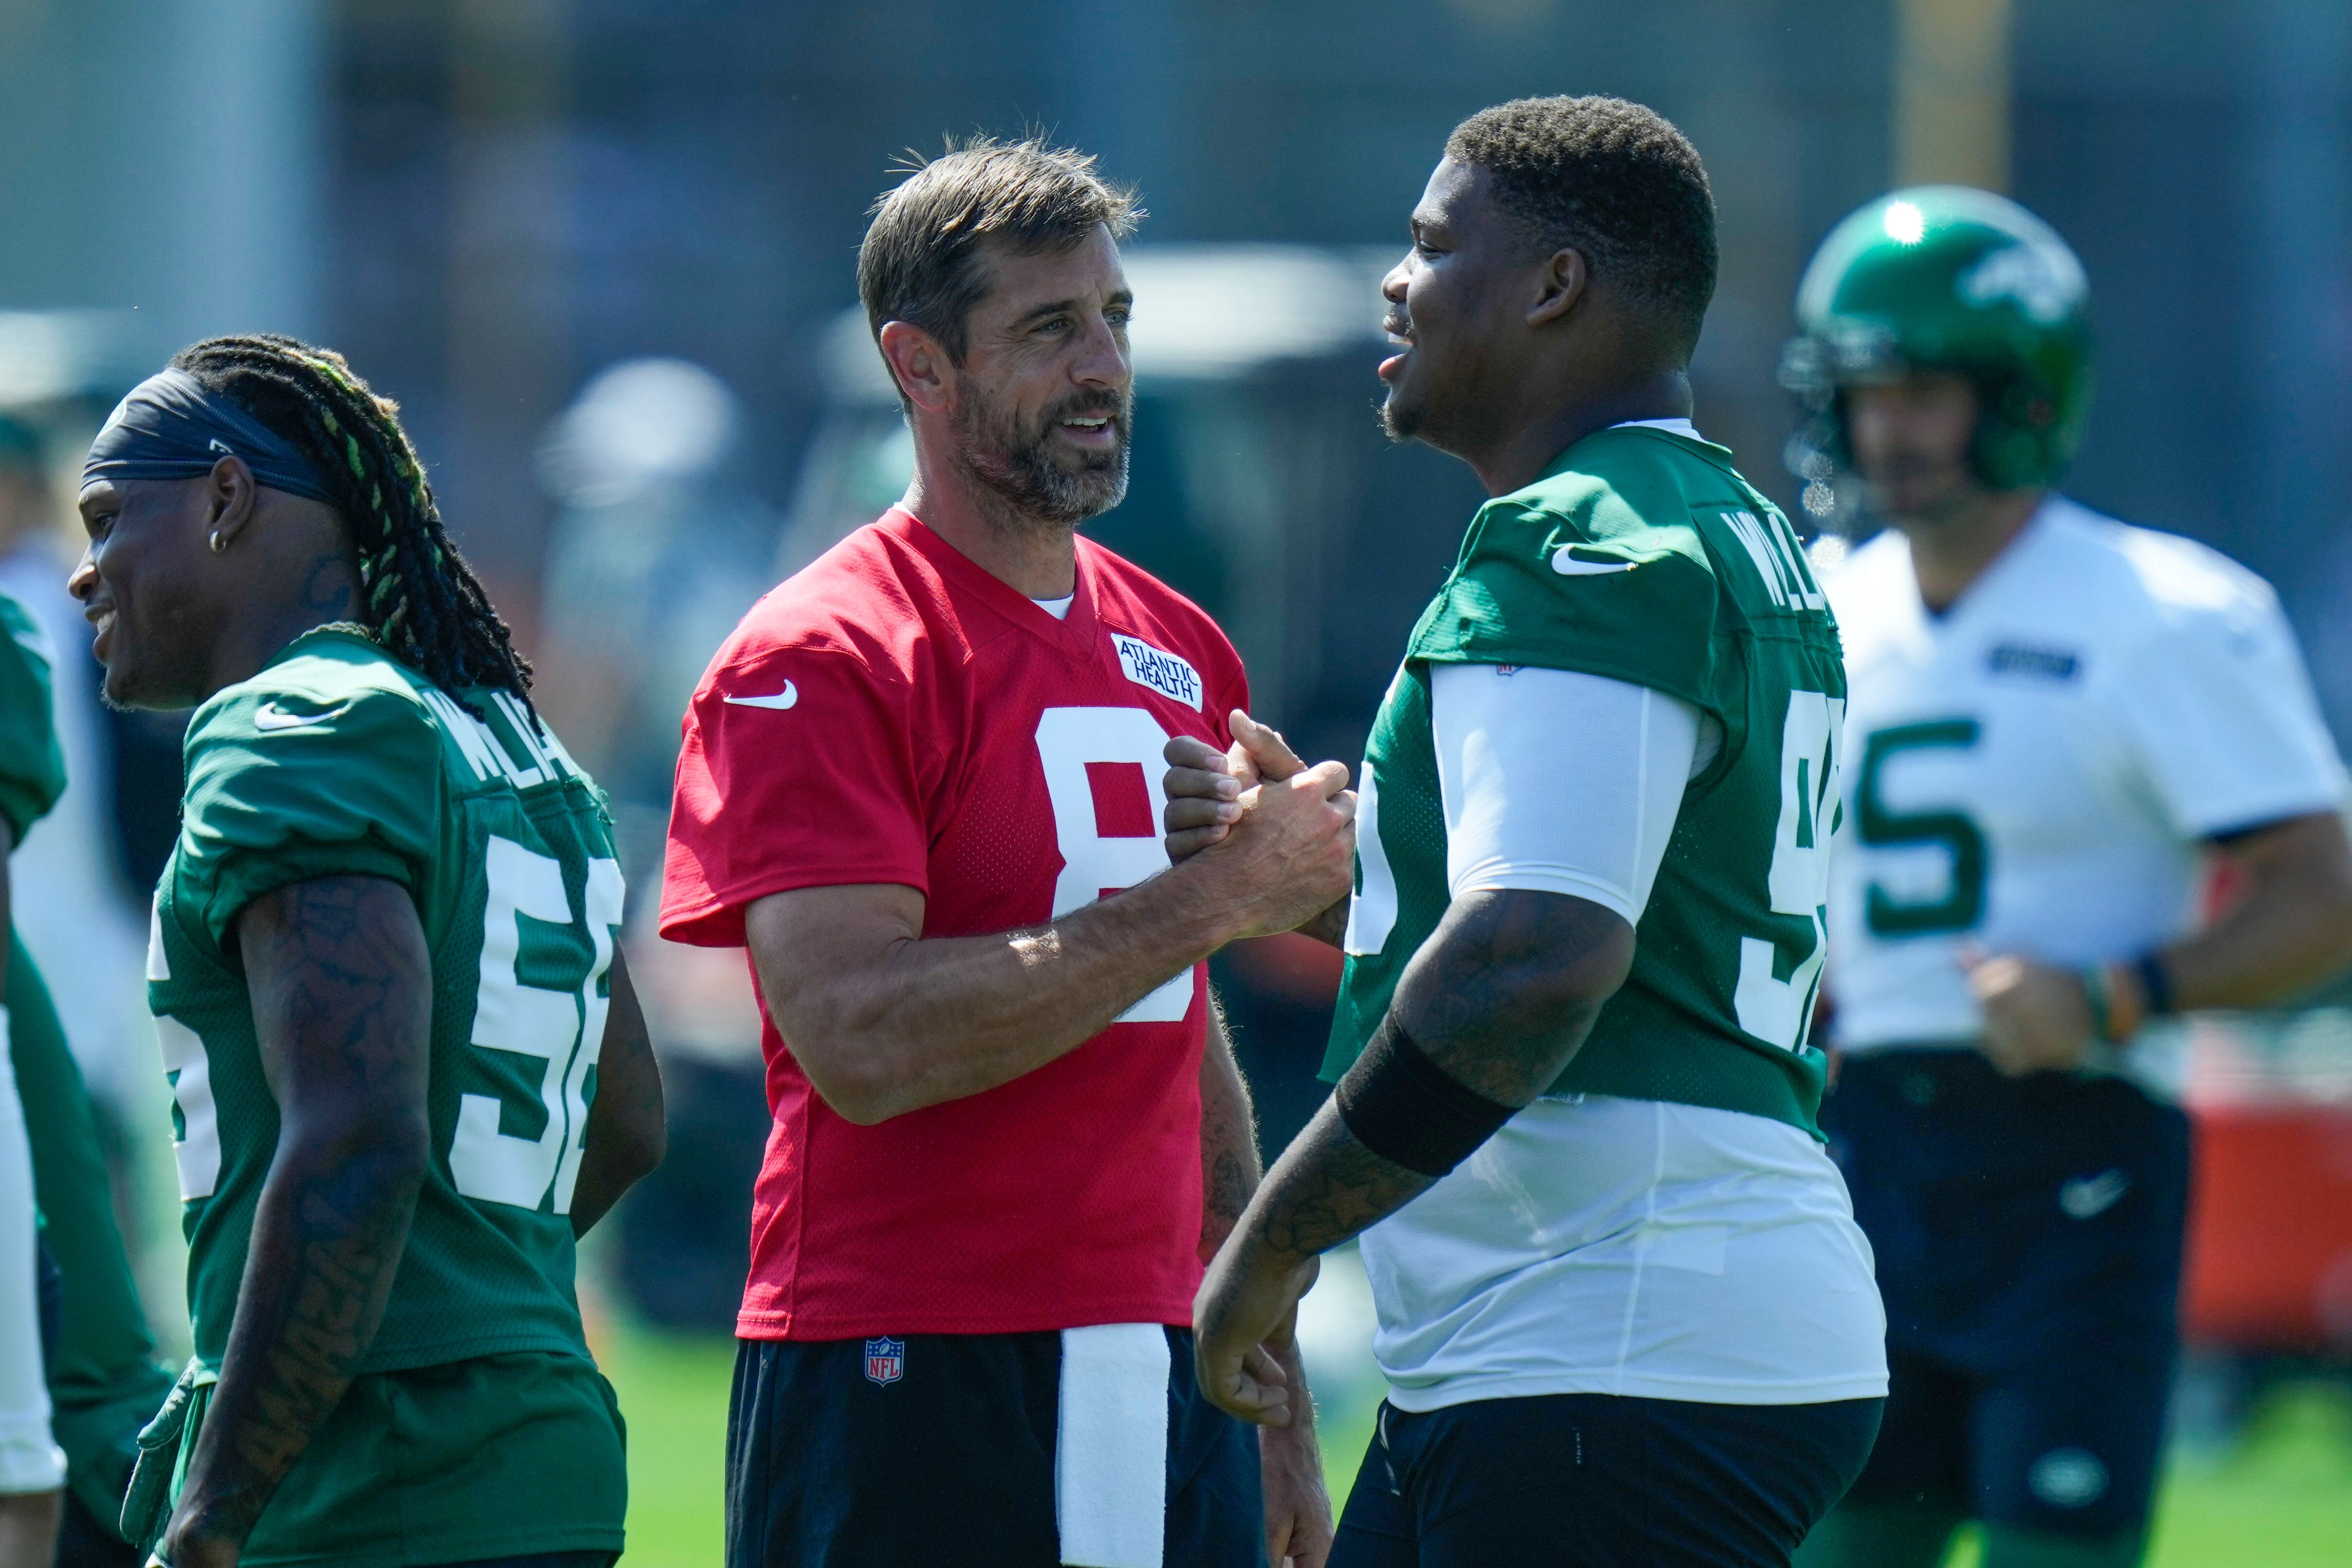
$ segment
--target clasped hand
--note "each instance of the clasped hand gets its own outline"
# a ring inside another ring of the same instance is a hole
[[[1190,736],[1173,739],[1165,746],[1167,849],[1172,864],[1202,858],[1230,864],[1249,904],[1242,936],[1292,931],[1349,895],[1353,882],[1356,797],[1345,764],[1331,760],[1308,767],[1274,731],[1236,710],[1229,718],[1235,742],[1225,753]]]

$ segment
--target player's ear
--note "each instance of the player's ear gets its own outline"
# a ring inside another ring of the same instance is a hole
[[[241,458],[231,455],[220,457],[204,480],[202,527],[212,552],[222,553],[237,539],[251,520],[255,505],[257,484],[249,468]]]
[[[946,407],[950,400],[950,378],[953,365],[943,346],[927,331],[912,323],[895,320],[883,323],[878,335],[880,348],[904,396],[919,407],[934,413]]]
[[[1589,279],[1589,269],[1581,251],[1565,247],[1549,256],[1536,277],[1536,296],[1525,317],[1531,328],[1564,318],[1585,291]]]

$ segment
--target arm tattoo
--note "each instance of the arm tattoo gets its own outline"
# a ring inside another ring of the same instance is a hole
[[[1241,1219],[1256,1184],[1255,1176],[1235,1151],[1225,1149],[1215,1151],[1204,1173],[1202,1225],[1199,1251],[1203,1259],[1213,1257]]]
[[[1622,983],[1633,949],[1632,929],[1617,914],[1588,900],[1552,893],[1510,890],[1471,893],[1454,901],[1439,929],[1408,965],[1391,1006],[1432,1060],[1466,1087],[1498,1103],[1519,1107],[1531,1102],[1558,1077],[1587,1037],[1601,1005]]]
[[[1434,1184],[1435,1179],[1394,1164],[1365,1148],[1348,1131],[1329,1100],[1277,1163],[1252,1204],[1247,1226],[1250,1247],[1292,1259],[1308,1258],[1340,1244],[1389,1215]]]
[[[1204,1052],[1202,1083],[1202,1220],[1198,1252],[1204,1262],[1213,1258],[1241,1220],[1262,1175],[1254,1114],[1247,1086],[1231,1055],[1230,1038],[1220,1005],[1213,994],[1210,1035]]]
[[[407,890],[383,879],[338,876],[298,884],[256,900],[237,924],[265,1072],[282,1111],[278,1145],[257,1209],[243,1281],[216,1390],[183,1489],[181,1528],[241,1540],[357,1373],[381,1323],[428,1160],[425,1097],[431,998],[430,958]]]
[[[1390,1005],[1423,1048],[1447,1075],[1497,1103],[1525,1107],[1548,1088],[1586,1037],[1601,1005],[1622,982],[1633,953],[1633,931],[1619,916],[1588,901],[1549,892],[1494,891],[1465,895],[1409,963]],[[1264,1183],[1246,1216],[1247,1247],[1290,1259],[1304,1259],[1340,1244],[1401,1208],[1436,1181],[1377,1156],[1350,1134],[1328,1100]]]

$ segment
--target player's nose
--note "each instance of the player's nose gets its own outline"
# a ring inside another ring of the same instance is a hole
[[[1079,384],[1123,389],[1132,382],[1132,364],[1128,346],[1122,336],[1104,316],[1097,315],[1087,324],[1086,337],[1072,365],[1072,379]]]
[[[95,544],[87,545],[68,577],[66,588],[70,595],[87,607],[95,608],[93,598],[100,584],[95,558]]]

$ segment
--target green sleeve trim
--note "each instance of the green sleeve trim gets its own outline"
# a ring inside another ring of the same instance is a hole
[[[1514,508],[1488,509],[1475,524],[1461,563],[1414,629],[1405,657],[1415,661],[1520,665],[1583,672],[1651,688],[1722,717],[1715,676],[1716,582],[1696,534],[1687,528],[1642,528],[1595,540],[1571,518]]]
[[[174,901],[215,950],[226,950],[235,921],[256,898],[297,882],[335,876],[378,876],[417,892],[437,851],[444,788],[439,732],[414,693],[376,685],[262,679],[232,689],[200,712],[187,740],[187,785],[176,865],[180,887]]]
[[[377,845],[359,842],[338,845],[304,846],[274,851],[267,859],[238,867],[235,875],[218,879],[196,914],[213,945],[226,952],[239,915],[255,901],[286,887],[330,877],[373,877],[395,882],[416,896],[419,879],[416,867],[404,856]]]

